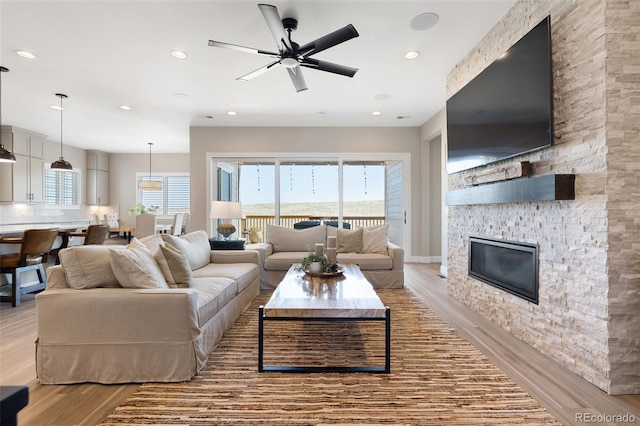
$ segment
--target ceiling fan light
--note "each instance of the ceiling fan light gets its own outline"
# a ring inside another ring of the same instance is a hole
[[[287,68],[295,68],[299,64],[297,60],[297,59],[289,57],[288,58],[284,58],[281,60],[281,64]]]

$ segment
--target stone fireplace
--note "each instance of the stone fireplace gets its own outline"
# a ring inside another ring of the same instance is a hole
[[[637,166],[640,161],[640,131],[637,108],[630,103],[640,95],[637,90],[638,44],[640,40],[640,23],[632,18],[640,13],[640,0],[598,1],[541,0],[518,2],[468,55],[449,73],[446,93],[451,96],[546,16],[551,15],[554,99],[554,146],[494,165],[499,167],[513,161],[531,161],[533,177],[554,174],[575,174],[575,200],[507,202],[488,204],[451,205],[447,206],[448,236],[447,271],[449,293],[554,360],[605,391],[613,394],[640,393],[640,251],[637,241],[640,231],[640,177]],[[502,241],[515,241],[537,246],[538,264],[538,305],[469,276],[470,236]],[[467,188],[474,175],[486,169],[480,168],[448,175],[448,191]]]

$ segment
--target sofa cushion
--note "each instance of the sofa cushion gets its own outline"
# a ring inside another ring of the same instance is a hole
[[[145,237],[139,238],[139,242],[143,244],[148,248],[151,253],[156,253],[160,245],[164,245],[164,240],[160,234],[154,234]]]
[[[377,253],[338,253],[337,258],[339,264],[357,264],[361,270],[391,270],[393,267],[393,262],[390,256]]]
[[[361,253],[363,250],[363,230],[364,229],[360,228],[356,230],[349,230],[337,229],[337,238],[338,246],[337,253]]]
[[[191,268],[185,255],[169,243],[165,243],[159,245],[154,257],[170,288],[186,288],[190,287],[192,276]]]
[[[254,281],[259,278],[259,269],[257,265],[252,263],[234,263],[224,264],[210,263],[206,266],[193,271],[193,278],[216,277],[222,277],[231,279],[237,282],[237,291],[240,292],[250,285]]]
[[[110,256],[109,254],[111,250],[124,250],[127,248],[123,246],[85,245],[87,246],[78,246],[61,250],[58,255],[68,283],[71,288],[78,289],[85,289],[101,287],[121,287],[117,279],[113,272],[110,262]]]
[[[127,288],[169,288],[160,269],[156,263],[152,254],[138,239],[134,238],[131,244],[129,244],[126,250],[114,250],[110,251],[110,264],[115,276],[122,287]]]
[[[388,224],[374,227],[368,227],[363,229],[363,253],[377,253],[385,255],[387,254],[387,240]]]
[[[237,285],[235,281],[231,279],[222,277],[194,277],[191,284],[191,288],[196,290],[198,294],[198,313],[199,311],[198,322],[201,327],[208,321],[223,307],[237,295]]]
[[[300,263],[305,256],[308,255],[308,251],[300,251],[296,252],[280,252],[274,253],[267,257],[264,261],[264,270],[284,271],[288,270],[292,264],[296,263]]]
[[[209,264],[210,260],[210,246],[208,237],[205,231],[199,230],[184,235],[179,237],[170,235],[164,235],[163,238],[170,244],[185,254],[192,270],[195,270]]]
[[[316,226],[305,229],[295,229],[268,224],[266,227],[266,241],[270,243],[273,247],[274,252],[306,252],[313,249],[314,245],[318,243],[326,244],[326,226]]]

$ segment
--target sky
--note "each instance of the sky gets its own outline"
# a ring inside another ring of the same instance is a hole
[[[338,197],[338,185],[337,166],[282,165],[281,170],[281,203],[337,201]],[[359,165],[344,166],[344,201],[384,200],[384,166],[366,166],[366,174],[365,167]],[[243,204],[261,204],[274,202],[274,193],[275,167],[271,165],[243,165],[241,170],[240,191],[240,197]]]

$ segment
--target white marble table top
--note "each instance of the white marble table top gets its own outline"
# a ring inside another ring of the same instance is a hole
[[[311,277],[300,271],[296,271],[296,265],[293,264],[264,307],[264,317],[320,318],[376,318],[385,316],[385,307],[371,285],[364,276],[357,265],[343,265],[345,269],[342,275],[331,277]]]

